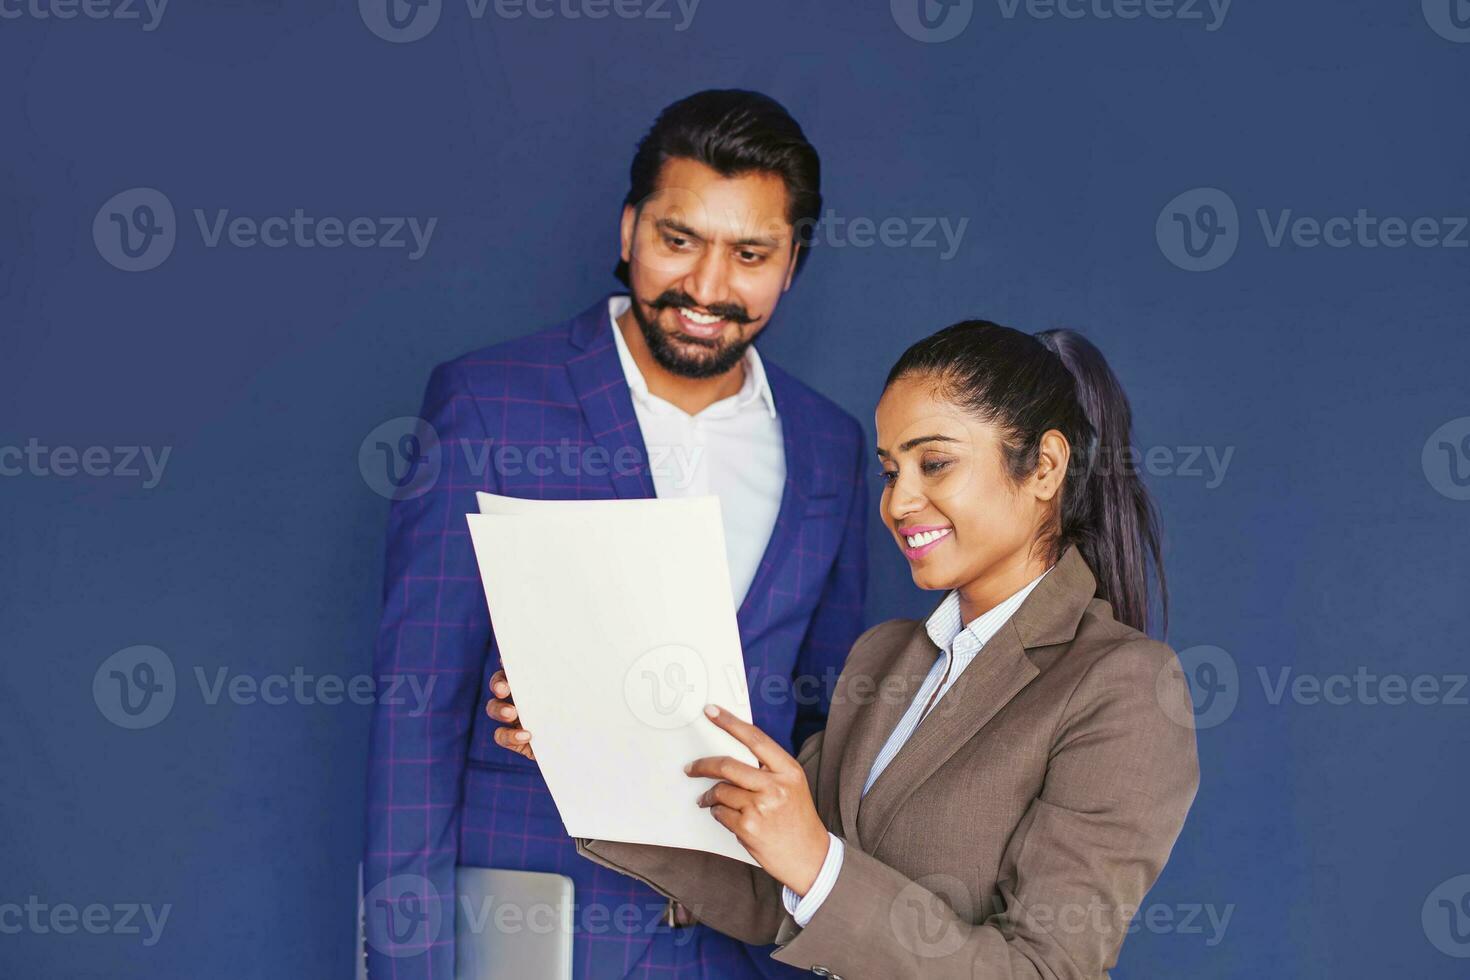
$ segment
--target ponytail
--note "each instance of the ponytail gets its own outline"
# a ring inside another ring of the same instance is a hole
[[[1036,339],[1062,362],[1074,380],[1077,400],[1092,432],[1088,445],[1074,448],[1082,457],[1071,464],[1063,495],[1058,542],[1076,546],[1096,576],[1101,594],[1108,598],[1118,619],[1143,632],[1147,629],[1149,609],[1149,566],[1151,562],[1158,582],[1163,631],[1167,632],[1168,602],[1157,513],[1134,465],[1131,407],[1122,386],[1097,347],[1080,334],[1069,330],[1050,330],[1035,334]]]
[[[1099,595],[1111,604],[1117,620],[1146,633],[1150,613],[1149,566],[1158,582],[1162,629],[1167,632],[1167,595],[1157,514],[1137,472],[1131,440],[1131,409],[1124,391],[1099,350],[1084,337],[1070,330],[1049,330],[1033,336],[983,320],[957,323],[909,347],[890,372],[884,388],[907,374],[932,374],[954,399],[982,419],[997,425],[1005,435],[1003,452],[1011,477],[1020,480],[1036,470],[1042,434],[1056,429],[1068,440],[1072,455],[1063,484],[1058,519],[1042,535],[1053,562],[1070,546],[1077,548],[1097,579]]]

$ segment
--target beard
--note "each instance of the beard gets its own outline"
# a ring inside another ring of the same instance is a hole
[[[644,305],[636,296],[632,297],[631,310],[653,357],[660,366],[671,373],[684,378],[700,379],[718,376],[730,371],[742,360],[755,337],[744,337],[733,340],[697,338],[681,333],[678,341],[658,325],[658,319],[665,310],[676,310],[680,307],[699,308],[699,304],[686,294],[677,290],[667,290],[647,305],[653,316],[644,310]],[[743,307],[735,304],[715,304],[704,308],[710,313],[738,326],[755,322]]]

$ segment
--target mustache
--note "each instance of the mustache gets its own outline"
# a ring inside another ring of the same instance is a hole
[[[735,324],[744,325],[753,322],[756,318],[751,316],[743,305],[736,303],[720,303],[705,305],[700,304],[685,292],[675,289],[665,291],[647,305],[655,311],[684,307],[705,310],[710,314]]]

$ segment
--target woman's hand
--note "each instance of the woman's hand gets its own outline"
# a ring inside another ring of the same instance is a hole
[[[804,770],[790,754],[757,727],[743,721],[730,712],[711,705],[704,710],[715,725],[730,733],[753,753],[762,766],[757,769],[727,756],[700,758],[685,769],[690,776],[721,780],[698,797],[698,806],[709,808],[714,818],[734,833],[739,841],[771,876],[803,897],[815,881],[825,859],[830,842],[827,831],[817,813]]]
[[[489,686],[494,697],[487,703],[486,712],[490,718],[509,723],[495,729],[494,742],[533,761],[535,757],[530,745],[531,733],[521,727],[517,710],[511,699],[511,691],[504,670],[497,670],[492,676]]]

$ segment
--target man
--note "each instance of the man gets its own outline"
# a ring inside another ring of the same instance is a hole
[[[861,628],[866,569],[866,458],[861,427],[837,406],[760,357],[753,345],[807,256],[820,201],[818,155],[785,109],[766,96],[744,91],[706,91],[667,107],[637,149],[621,219],[621,259],[617,271],[630,295],[605,298],[569,322],[441,364],[429,380],[422,416],[438,435],[443,469],[424,493],[394,502],[390,518],[384,610],[375,663],[377,673],[432,678],[429,709],[379,702],[372,725],[365,876],[370,977],[452,979],[454,960],[454,869],[456,864],[568,874],[575,882],[574,972],[578,978],[801,976],[757,949],[691,922],[698,911],[669,906],[651,889],[578,856],[535,765],[494,745],[496,722],[483,714],[489,676],[501,666],[464,517],[476,511],[475,490],[528,498],[579,499],[717,494],[721,499],[731,580],[756,724],[792,750],[824,724],[832,684]]]

